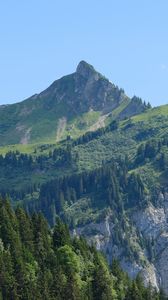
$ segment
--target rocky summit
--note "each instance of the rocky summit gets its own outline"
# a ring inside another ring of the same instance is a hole
[[[99,73],[90,65],[82,60],[78,65],[76,71],[72,74],[65,76],[60,79],[55,81],[44,91],[16,104],[0,106],[0,145],[15,144],[27,144],[39,142],[53,143],[65,138],[69,135],[73,137],[77,137],[85,132],[102,127],[110,123],[111,119],[129,117],[145,110],[145,106],[139,98],[135,97],[131,99],[125,95],[124,90],[120,89]]]

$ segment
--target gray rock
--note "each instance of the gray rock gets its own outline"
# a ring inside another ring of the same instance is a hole
[[[162,288],[168,296],[168,226],[167,222],[168,216],[168,193],[158,195],[161,204],[159,207],[155,207],[151,204],[144,209],[132,213],[129,217],[133,223],[133,224],[130,230],[129,236],[125,237],[127,233],[123,232],[123,239],[129,239],[129,244],[137,248],[137,252],[139,255],[139,259],[133,259],[128,256],[123,246],[118,244],[114,243],[113,234],[115,232],[116,226],[113,221],[112,213],[110,213],[98,223],[91,223],[81,227],[76,228],[75,234],[79,235],[83,235],[86,237],[90,244],[95,244],[98,250],[103,251],[106,255],[110,264],[114,257],[119,260],[123,269],[133,278],[140,272],[146,286],[150,283],[154,287],[157,289]],[[144,248],[142,248],[139,242],[138,232],[144,240],[151,242],[151,251],[153,251],[153,257],[150,261],[148,250],[146,244]]]

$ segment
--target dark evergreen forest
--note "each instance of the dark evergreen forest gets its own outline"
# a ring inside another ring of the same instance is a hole
[[[100,300],[161,300],[166,299],[162,292],[157,293],[150,285],[146,289],[139,274],[135,280],[130,280],[126,273],[121,270],[118,262],[114,260],[111,267],[108,266],[106,261],[102,254],[96,251],[94,245],[89,246],[82,237],[77,237],[71,238],[69,232],[68,227],[58,217],[53,230],[50,229],[44,217],[40,214],[35,213],[30,217],[23,209],[18,208],[14,211],[11,207],[8,200],[0,199],[0,299],[7,300],[26,299],[38,300],[43,299],[76,300],[74,299],[93,300],[91,299]]]

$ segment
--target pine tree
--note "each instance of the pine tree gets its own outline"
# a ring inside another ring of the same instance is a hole
[[[65,245],[69,245],[70,243],[70,238],[69,231],[66,225],[61,222],[60,218],[57,218],[56,221],[56,225],[54,226],[53,237],[53,244],[56,249]]]

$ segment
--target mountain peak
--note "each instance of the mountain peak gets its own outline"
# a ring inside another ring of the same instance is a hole
[[[82,60],[78,65],[76,71],[76,73],[86,78],[88,78],[88,77],[96,72],[93,66],[87,63],[86,61]]]

